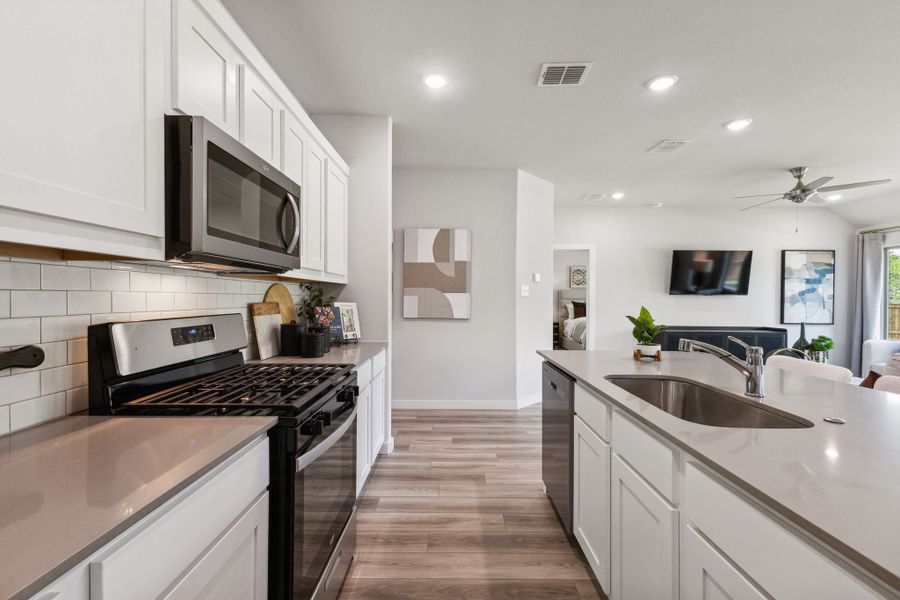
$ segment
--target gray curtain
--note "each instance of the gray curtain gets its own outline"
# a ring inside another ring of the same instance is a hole
[[[882,232],[858,235],[856,258],[856,272],[853,293],[853,318],[851,330],[851,370],[861,377],[862,359],[862,346],[864,341],[870,339],[879,339],[883,338],[884,294],[885,272],[884,268],[885,236]]]

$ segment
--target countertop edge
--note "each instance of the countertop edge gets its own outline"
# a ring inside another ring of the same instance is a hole
[[[239,452],[255,439],[263,435],[278,422],[273,416],[269,422],[262,424],[253,432],[187,478],[169,489],[144,507],[134,513],[121,523],[112,528],[36,579],[8,597],[8,600],[27,600],[70,571],[80,563],[109,543],[204,476]]]
[[[645,427],[687,453],[728,482],[747,494],[793,526],[837,554],[836,558],[850,563],[893,591],[900,591],[900,574],[895,574],[814,524],[716,462],[643,417],[643,416],[599,389],[595,385],[576,374],[554,360],[543,351],[536,351],[539,356],[589,389],[595,394],[603,397]]]

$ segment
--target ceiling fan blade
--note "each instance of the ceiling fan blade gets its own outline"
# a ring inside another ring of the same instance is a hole
[[[806,190],[816,190],[820,187],[832,180],[833,180],[833,177],[822,177],[805,185],[804,183],[803,188]]]
[[[822,205],[826,203],[823,197],[818,194],[814,194],[807,198],[806,202],[817,205]]]
[[[771,193],[767,194],[753,195],[734,197],[731,199],[744,199],[762,197],[778,196],[780,197],[784,195],[783,191],[778,193]]]
[[[779,197],[780,198],[773,198],[775,199],[765,201],[748,207],[743,208],[738,212],[742,212],[755,208],[774,202],[783,199]]]
[[[830,186],[820,188],[816,191],[820,193],[825,193],[833,191],[843,190],[864,187],[879,185],[889,183],[893,180],[890,179],[884,179],[880,180],[877,180]]]

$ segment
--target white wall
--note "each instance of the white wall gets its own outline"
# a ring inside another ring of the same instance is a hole
[[[522,171],[517,171],[516,268],[519,289],[522,285],[530,287],[528,296],[516,295],[516,336],[517,404],[520,408],[541,401],[541,358],[535,353],[541,349],[552,349],[552,327],[546,318],[553,305],[553,252],[554,184]],[[541,275],[541,282],[533,282],[535,272]]]
[[[805,209],[800,212],[799,233],[794,232],[794,211],[790,209],[762,209],[741,213],[733,209],[682,209],[557,207],[555,222],[555,243],[596,243],[596,272],[590,274],[598,287],[597,305],[589,322],[598,349],[619,349],[627,353],[632,342],[625,314],[635,314],[643,303],[660,322],[677,325],[780,326],[780,265],[782,249],[836,249],[835,326],[813,325],[807,327],[807,336],[827,335],[835,339],[836,348],[831,354],[833,364],[849,364],[850,285],[853,279],[854,227],[827,210]],[[672,296],[668,294],[672,249],[746,249],[754,251],[749,294],[745,296],[721,297]],[[788,325],[788,340],[791,344],[798,336],[799,326]]]
[[[386,451],[390,452],[393,445],[391,434],[392,364],[391,292],[392,270],[392,124],[391,117],[355,115],[318,115],[311,118],[348,164],[351,174],[349,186],[349,228],[348,283],[340,294],[340,301],[357,302],[362,333],[365,340],[387,342],[385,389],[385,414],[383,420],[385,429]]]
[[[514,408],[516,404],[516,208],[517,174],[515,170],[457,169],[416,169],[396,168],[394,172],[393,226],[395,230],[393,348],[393,400],[396,407],[465,408]],[[468,228],[472,233],[472,318],[466,321],[402,319],[402,229],[414,227]]]

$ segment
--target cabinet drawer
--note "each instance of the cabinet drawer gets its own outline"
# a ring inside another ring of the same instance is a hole
[[[882,597],[839,565],[827,558],[820,551],[691,463],[687,463],[685,472],[684,513],[694,526],[755,581],[770,595],[776,598],[816,599],[823,598],[847,598],[862,599]]]
[[[384,371],[386,362],[386,351],[381,349],[372,359],[372,370],[374,376]]]
[[[682,529],[680,564],[680,589],[682,598],[703,600],[726,597],[732,600],[766,600],[766,596],[722,555],[696,532],[692,526],[686,524]]]
[[[603,440],[608,442],[610,438],[609,432],[610,410],[610,406],[605,402],[578,384],[576,383],[574,393],[574,409],[576,414]]]
[[[372,360],[368,360],[356,366],[357,380],[357,384],[360,389],[367,387],[371,382],[373,374],[372,367]]]
[[[114,545],[90,563],[90,597],[95,600],[109,600],[123,598],[131,600],[156,599],[199,557],[268,486],[269,460],[268,439],[261,439],[223,470],[191,494],[176,504],[163,507],[159,517],[123,543]]]
[[[613,450],[618,454],[665,497],[676,505],[674,486],[675,459],[673,450],[641,427],[617,411],[614,411],[612,417],[612,429],[611,438]]]

